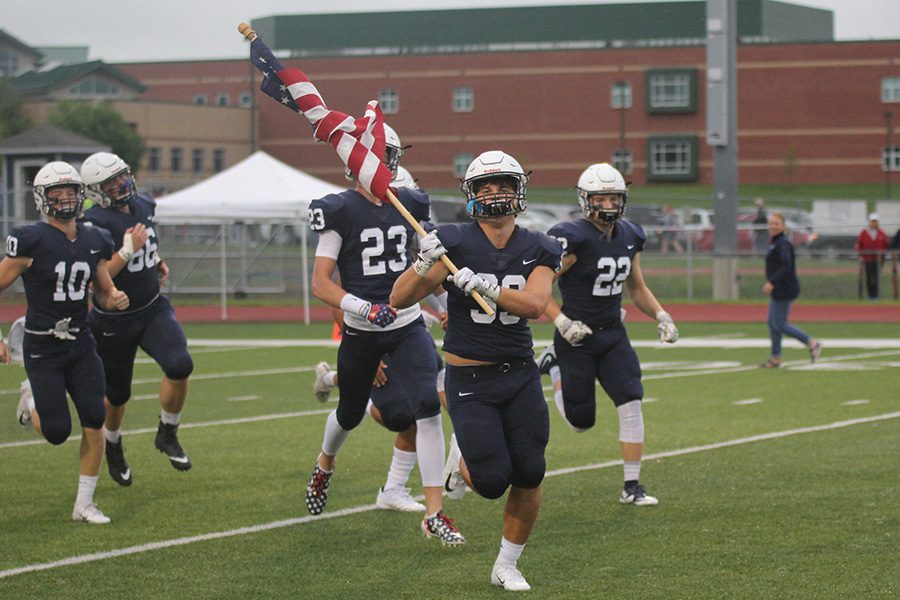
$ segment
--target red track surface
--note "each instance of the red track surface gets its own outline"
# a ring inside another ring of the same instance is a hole
[[[790,317],[791,322],[855,322],[900,323],[900,304],[869,304],[819,305],[805,304],[801,301],[793,305]],[[767,305],[724,304],[713,303],[709,304],[665,304],[666,308],[677,322],[765,322],[767,315]],[[227,311],[228,321],[239,322],[303,322],[303,306],[228,306]],[[176,306],[176,313],[179,320],[185,323],[216,322],[221,320],[221,308],[217,305],[199,306]],[[9,323],[25,313],[25,305],[14,306],[0,306],[0,323]],[[310,309],[312,322],[331,321],[331,308],[317,306]],[[626,304],[627,321],[646,322],[651,320],[630,304]]]

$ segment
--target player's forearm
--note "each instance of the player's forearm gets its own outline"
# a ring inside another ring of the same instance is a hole
[[[651,290],[648,287],[644,286],[638,289],[629,290],[634,305],[645,314],[651,318],[656,319],[659,312],[663,310],[662,306],[655,297]]]
[[[340,308],[342,299],[347,293],[340,285],[328,278],[320,278],[314,277],[312,283],[312,293],[318,299],[335,308]]]
[[[561,309],[559,305],[555,301],[553,298],[550,298],[544,311],[544,315],[551,321],[555,320],[558,315],[561,314]]]
[[[432,292],[442,279],[442,267],[435,265],[426,277],[421,277],[413,268],[407,269],[395,282],[390,297],[390,305],[398,309],[407,308],[418,303]]]
[[[111,278],[115,278],[126,266],[128,262],[119,253],[115,253],[110,260],[107,261],[107,269]]]

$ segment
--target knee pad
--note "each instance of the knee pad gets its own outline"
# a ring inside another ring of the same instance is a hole
[[[638,443],[642,444],[644,441],[644,426],[642,412],[642,400],[633,400],[617,407],[617,411],[619,420],[619,441],[627,443]]]
[[[416,420],[410,411],[404,406],[387,406],[379,409],[381,416],[382,425],[392,432],[399,433],[405,431],[415,424]]]
[[[67,423],[62,420],[49,420],[41,419],[41,431],[46,440],[53,445],[61,445],[67,440],[71,433],[71,423]]]
[[[494,471],[490,471],[477,476],[470,472],[473,485],[478,494],[488,499],[497,499],[503,496],[510,483],[509,475]]]
[[[177,381],[187,379],[192,373],[194,366],[191,356],[186,352],[173,358],[171,362],[167,361],[167,364],[162,367],[165,375],[168,379]]]

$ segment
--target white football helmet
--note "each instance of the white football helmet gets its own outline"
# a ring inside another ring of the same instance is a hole
[[[137,195],[138,191],[129,165],[116,154],[105,152],[98,152],[87,157],[81,167],[81,176],[86,188],[87,197],[105,208],[115,208],[125,205],[132,197]],[[115,189],[104,192],[103,187],[110,188],[106,184],[115,180],[123,177]]]
[[[626,213],[627,193],[627,185],[621,173],[608,163],[597,163],[586,168],[578,179],[578,198],[583,213],[586,218],[612,223],[620,219]],[[618,205],[613,208],[603,208],[590,202],[589,197],[594,194],[617,194],[620,198]]]
[[[396,178],[400,160],[404,152],[404,150],[399,137],[393,128],[384,123],[385,140],[386,146],[384,161]]]
[[[416,181],[408,170],[402,166],[398,166],[396,174],[391,183],[392,187],[399,188],[420,189]]]
[[[486,218],[503,216],[521,213],[527,209],[526,191],[529,177],[514,158],[500,151],[486,151],[474,159],[467,169],[461,188],[467,198],[466,210],[471,218]],[[511,180],[516,191],[513,196],[501,193],[484,195],[478,199],[476,195],[477,184],[484,181],[505,178]]]
[[[61,221],[67,221],[80,217],[85,197],[85,187],[77,170],[68,163],[60,161],[54,161],[47,164],[39,170],[33,181],[33,193],[37,210],[43,214]],[[48,192],[57,187],[70,187],[76,189],[74,198],[60,201],[51,199]]]

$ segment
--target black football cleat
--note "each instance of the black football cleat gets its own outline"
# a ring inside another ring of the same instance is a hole
[[[192,463],[185,453],[177,438],[178,425],[174,425],[166,424],[160,421],[155,441],[156,448],[167,456],[174,469],[181,471],[186,471],[192,468]]]

